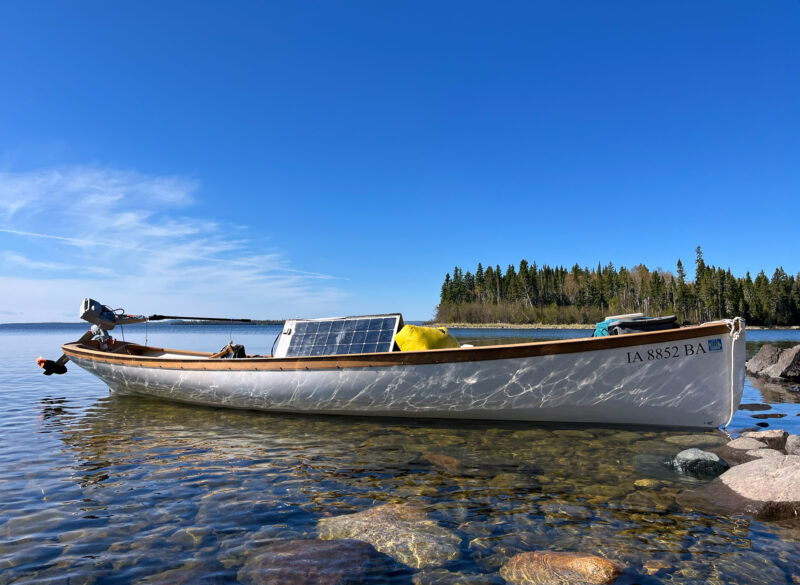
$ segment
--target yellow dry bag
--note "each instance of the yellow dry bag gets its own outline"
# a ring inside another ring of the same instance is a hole
[[[432,349],[459,348],[459,343],[453,336],[448,333],[445,327],[435,328],[411,325],[406,325],[395,335],[395,340],[402,351],[412,351]]]

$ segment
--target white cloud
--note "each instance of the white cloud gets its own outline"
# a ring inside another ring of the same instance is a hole
[[[197,182],[179,177],[153,177],[131,172],[84,167],[72,167],[24,173],[0,173],[0,283],[6,309],[23,314],[14,320],[64,320],[64,315],[74,314],[83,296],[92,296],[111,305],[123,304],[132,312],[186,313],[186,309],[225,316],[247,308],[250,316],[258,318],[333,313],[345,294],[330,284],[331,276],[302,270],[291,265],[280,249],[266,249],[246,239],[247,229],[233,228],[217,221],[191,215]],[[235,231],[240,237],[232,239],[227,233]]]
[[[53,262],[44,262],[32,260],[22,255],[13,252],[5,251],[3,255],[5,262],[28,268],[39,270],[54,270],[61,271],[69,269],[71,267],[65,265]]]

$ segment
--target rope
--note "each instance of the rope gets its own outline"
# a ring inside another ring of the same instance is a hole
[[[723,320],[730,330],[729,334],[732,340],[731,347],[731,360],[730,401],[730,413],[728,421],[723,425],[723,429],[729,425],[734,415],[735,389],[735,378],[736,374],[735,369],[736,343],[740,339],[741,335],[744,331],[746,325],[744,319],[740,317]]]

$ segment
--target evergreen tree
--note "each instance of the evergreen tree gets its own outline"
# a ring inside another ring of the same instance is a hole
[[[452,302],[452,292],[451,294],[452,283],[451,278],[449,273],[447,273],[443,284],[441,289],[440,302],[443,304],[447,304]]]
[[[800,323],[800,275],[790,277],[781,266],[775,270],[771,279],[761,270],[754,281],[748,272],[744,278],[736,278],[729,269],[706,265],[699,246],[697,250],[695,280],[687,283],[684,265],[679,258],[675,276],[660,269],[651,271],[645,265],[616,269],[612,263],[591,269],[575,264],[571,268],[530,265],[523,259],[517,268],[511,263],[503,273],[498,266],[485,268],[479,263],[474,274],[457,266],[445,276],[440,292],[439,318],[443,320],[481,321],[544,322],[554,323],[601,320],[605,314],[617,314],[641,311],[656,316],[673,313],[682,321],[695,322],[742,316],[753,325],[795,325]]]

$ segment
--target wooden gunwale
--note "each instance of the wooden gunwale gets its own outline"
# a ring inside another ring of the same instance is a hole
[[[66,356],[87,359],[97,362],[147,368],[213,371],[275,371],[330,370],[371,367],[388,367],[510,359],[624,348],[634,346],[676,342],[718,334],[728,334],[731,329],[723,322],[713,323],[670,330],[601,337],[450,349],[346,355],[274,358],[270,357],[258,357],[234,359],[209,359],[210,353],[195,352],[167,349],[131,344],[125,347],[142,351],[160,351],[187,356],[183,359],[128,355],[101,351],[76,342],[64,344],[62,348]]]

